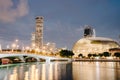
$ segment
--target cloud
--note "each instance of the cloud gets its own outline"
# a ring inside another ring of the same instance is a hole
[[[22,17],[28,14],[28,4],[27,0],[18,0],[19,2],[17,6],[15,8],[15,3],[14,5],[13,0],[0,0],[0,21],[5,22],[3,23],[9,22],[13,22],[18,18]]]

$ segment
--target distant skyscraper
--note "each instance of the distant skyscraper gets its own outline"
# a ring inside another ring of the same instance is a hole
[[[43,17],[39,16],[41,17],[36,17],[36,25],[35,38],[35,44],[36,48],[42,48],[43,44]]]
[[[32,33],[32,47],[36,48],[40,48],[38,49],[42,48],[43,44],[43,17],[39,16],[35,18],[36,20],[36,24],[35,31],[36,32]]]

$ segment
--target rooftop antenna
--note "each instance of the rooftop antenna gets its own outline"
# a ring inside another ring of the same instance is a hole
[[[119,34],[118,39],[119,45],[120,43],[120,36]]]
[[[93,31],[93,37],[96,37],[96,33],[94,28]]]

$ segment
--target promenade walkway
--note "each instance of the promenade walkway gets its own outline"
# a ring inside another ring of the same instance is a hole
[[[120,59],[75,59],[72,61],[86,61],[89,62],[87,61],[92,62],[120,62]]]

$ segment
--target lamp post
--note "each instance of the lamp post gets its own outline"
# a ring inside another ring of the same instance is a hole
[[[16,47],[17,50],[19,48],[18,41],[20,40],[16,39],[15,41]]]
[[[16,46],[16,44],[14,43],[10,46],[12,46],[12,52],[13,52]]]
[[[25,49],[27,49],[24,51],[28,52],[30,49],[30,47],[28,45]]]
[[[13,53],[14,49],[18,49],[19,46],[18,43],[19,40],[17,39],[12,43],[11,48],[12,46],[12,51]]]
[[[37,54],[39,52],[39,48],[36,48],[35,50],[35,54]]]
[[[32,49],[34,50],[36,46],[35,43],[32,43]]]
[[[1,43],[0,45],[0,52],[2,52]]]

